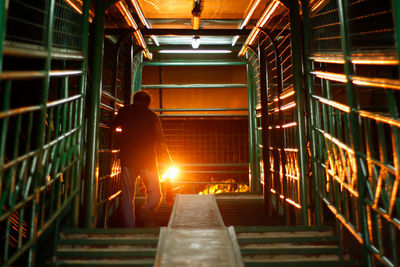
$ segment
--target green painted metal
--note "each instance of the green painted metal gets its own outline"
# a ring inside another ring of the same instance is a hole
[[[268,79],[265,52],[266,47],[264,43],[259,43],[258,50],[258,57],[260,62],[259,66],[260,80],[260,91],[261,113],[261,123],[262,135],[261,139],[262,143],[262,152],[263,168],[262,170],[264,179],[263,180],[262,190],[263,192],[264,205],[266,214],[272,214],[271,195],[270,189],[271,187],[270,169],[269,148],[266,144],[268,144],[269,135],[269,131],[265,130],[269,128],[268,107],[268,94],[267,90],[268,86]]]
[[[2,29],[0,32],[0,71],[1,73],[3,62],[3,45],[6,32],[6,28],[7,16],[6,16],[8,8],[8,1],[4,1],[2,5],[0,7],[0,29]]]
[[[104,1],[97,0],[95,7],[93,54],[93,62],[91,66],[92,72],[92,85],[88,92],[88,116],[88,136],[87,157],[85,183],[85,202],[86,206],[85,215],[85,227],[88,228],[94,227],[95,223],[96,214],[97,178],[97,153],[98,147],[99,125],[100,99],[102,84],[103,49],[104,43],[104,32],[105,8]]]
[[[257,184],[256,168],[255,147],[256,146],[255,141],[255,131],[254,118],[255,116],[254,111],[255,109],[253,97],[253,90],[255,90],[254,85],[253,79],[254,75],[251,67],[248,63],[247,67],[248,99],[248,112],[249,138],[250,172],[251,177],[250,184],[250,188],[251,192],[256,192]]]
[[[307,145],[306,138],[305,109],[304,92],[302,74],[302,54],[301,33],[299,9],[299,5],[298,1],[289,1],[290,12],[291,48],[294,83],[294,87],[296,99],[296,111],[297,131],[298,157],[300,172],[300,202],[302,207],[301,210],[301,222],[304,226],[309,224],[308,213],[308,205],[307,200],[308,192],[308,167],[306,147]]]
[[[156,85],[141,85],[142,89],[183,89],[202,88],[200,89],[207,88],[245,88],[248,86],[245,84],[160,84]]]
[[[308,59],[309,58],[310,42],[310,19],[309,0],[302,0],[303,24],[303,31],[304,53],[304,60],[306,84],[306,89],[309,95],[314,95],[313,81],[310,72],[312,68],[311,63]],[[317,197],[319,184],[318,183],[319,179],[318,164],[313,157],[309,160],[311,160],[313,176],[313,184],[310,189],[313,193],[313,199],[314,209],[311,214],[314,214],[314,221],[317,226],[321,225],[321,221],[322,213],[320,202]],[[315,129],[316,120],[316,116],[315,105],[314,101],[310,101],[308,106],[309,118],[308,116],[309,124],[309,129]],[[316,143],[316,134],[314,130],[311,130],[310,133],[310,142],[312,156],[318,153]]]
[[[153,61],[146,61],[142,63],[145,66],[227,66],[240,65],[244,65],[248,64],[244,61],[236,60],[200,60],[196,61],[184,60],[167,60],[159,61],[155,60]]]
[[[346,84],[346,92],[348,104],[352,109],[349,115],[350,130],[353,137],[352,140],[352,147],[356,153],[360,151],[361,141],[359,138],[360,135],[357,115],[354,109],[358,108],[356,93],[349,79],[352,74],[353,76],[353,68],[350,61],[349,38],[349,31],[347,21],[347,6],[346,8],[347,1],[342,0],[338,0],[338,9],[341,33],[341,42],[343,54],[345,60],[344,69],[345,74],[349,80]],[[370,255],[368,252],[368,242],[369,244],[368,228],[366,216],[366,209],[364,201],[364,197],[366,186],[366,177],[362,171],[357,171],[358,184],[357,188],[359,195],[358,203],[359,203],[360,222],[361,226],[360,229],[363,240],[364,263],[367,267],[372,265]],[[357,170],[362,170],[362,164],[359,159],[356,158]]]

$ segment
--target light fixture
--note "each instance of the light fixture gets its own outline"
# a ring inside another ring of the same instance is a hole
[[[192,47],[195,49],[199,48],[200,44],[200,37],[198,36],[194,36],[192,40]]]
[[[175,49],[177,50],[161,50],[157,51],[160,53],[171,54],[182,54],[199,53],[213,54],[224,53],[232,53],[232,51],[230,50],[179,50]]]
[[[194,3],[192,11],[193,18],[192,21],[193,30],[198,30],[200,27],[200,16],[202,11],[201,0],[194,0]]]

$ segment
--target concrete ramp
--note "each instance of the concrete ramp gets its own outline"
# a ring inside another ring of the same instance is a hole
[[[178,267],[182,266],[221,267],[240,267],[244,266],[235,233],[233,227],[225,227],[217,205],[215,199],[214,195],[177,195],[169,223],[167,228],[161,228],[155,263],[155,267]]]

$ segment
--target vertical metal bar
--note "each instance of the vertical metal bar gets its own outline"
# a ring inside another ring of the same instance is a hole
[[[41,109],[35,122],[34,133],[35,131],[34,144],[35,148],[39,149],[37,165],[33,180],[33,187],[35,191],[35,199],[32,203],[32,208],[30,230],[30,238],[33,242],[33,246],[29,249],[28,256],[28,266],[33,266],[35,263],[35,257],[38,221],[39,211],[40,189],[40,181],[43,175],[43,165],[42,165],[44,153],[45,132],[46,124],[46,114],[47,110],[46,105],[48,99],[50,82],[51,56],[53,36],[54,12],[55,0],[51,0],[47,2],[46,12],[46,21],[45,19],[46,26],[44,34],[45,38],[45,44],[47,51],[46,59],[44,63],[44,67],[45,77],[42,82],[42,87],[40,93],[39,92]]]
[[[98,168],[97,159],[99,129],[100,99],[102,87],[102,78],[104,35],[105,7],[105,3],[101,0],[96,0],[95,5],[94,35],[93,44],[93,52],[91,69],[92,71],[92,85],[88,92],[88,104],[87,111],[89,115],[88,118],[88,137],[86,170],[85,185],[85,203],[86,205],[85,220],[84,224],[86,228],[94,227],[95,223],[97,200],[96,202],[97,192],[98,175],[97,168]]]
[[[306,145],[307,147],[305,132],[306,134],[305,126],[306,128],[304,106],[305,106],[304,99],[304,91],[302,77],[302,55],[301,24],[299,12],[300,13],[298,1],[289,1],[290,12],[290,21],[292,58],[294,86],[296,101],[296,115],[298,134],[297,132],[298,144],[298,150],[299,148],[298,156],[300,172],[300,190],[301,194],[300,198],[301,206],[301,221],[304,226],[308,225],[308,215],[307,192],[308,167]]]
[[[84,56],[80,67],[82,71],[82,75],[79,82],[79,92],[83,97],[79,100],[78,117],[78,121],[80,129],[77,135],[77,143],[79,156],[81,157],[84,151],[83,147],[84,147],[83,139],[84,133],[83,134],[84,129],[83,125],[84,119],[84,105],[86,90],[87,80],[88,48],[89,26],[89,16],[90,0],[84,0],[82,9],[83,19],[82,42],[82,53]],[[82,194],[77,194],[76,200],[73,205],[73,222],[74,226],[77,226],[79,222],[79,196]],[[75,178],[75,186],[80,189],[81,183],[81,167],[83,164],[81,163],[82,159],[79,159],[77,167],[77,174],[78,174]]]
[[[2,4],[0,4],[0,72],[2,71],[3,55],[3,46],[6,33],[7,12],[8,9],[9,1],[7,0],[3,1],[2,0]]]
[[[352,109],[349,115],[350,128],[352,135],[352,146],[356,154],[360,151],[360,136],[359,121],[355,109],[357,109],[357,101],[350,77],[353,73],[350,57],[349,42],[349,34],[347,20],[347,13],[346,6],[347,0],[338,0],[338,10],[340,25],[341,38],[342,50],[345,61],[344,70],[348,80],[346,84],[346,91],[348,103]],[[357,187],[359,195],[358,203],[359,201],[361,231],[363,242],[363,248],[364,262],[365,266],[371,266],[372,263],[370,254],[368,250],[369,240],[368,233],[367,216],[364,197],[365,193],[366,178],[363,172],[361,158],[357,156],[356,160],[357,168]]]
[[[318,196],[319,189],[318,186],[319,175],[318,168],[318,164],[315,158],[318,154],[317,149],[317,138],[315,130],[316,124],[315,120],[318,113],[316,113],[315,108],[315,100],[311,99],[314,92],[313,81],[311,73],[312,68],[311,63],[309,60],[311,32],[310,21],[309,4],[309,0],[302,0],[303,21],[303,37],[304,49],[305,61],[304,59],[305,69],[306,87],[308,94],[309,100],[308,115],[309,122],[312,159],[313,185],[313,198],[315,210],[311,213],[315,213],[315,223],[317,226],[321,225],[321,218],[322,214],[321,207],[321,203]]]
[[[254,83],[253,79],[254,75],[253,74],[253,70],[249,62],[247,65],[247,74],[248,96],[248,114],[249,136],[249,144],[250,172],[251,176],[250,187],[251,192],[256,192],[257,182],[255,172],[256,171],[255,164],[255,142],[254,135],[255,127],[253,118],[254,116],[254,108],[253,103],[254,105],[253,97]]]
[[[159,88],[159,108],[162,109],[163,109],[163,89],[161,88]],[[162,66],[159,66],[158,71],[159,69],[159,83],[161,86],[162,82]],[[160,115],[161,114],[164,112],[160,111]]]
[[[271,188],[270,173],[269,150],[268,138],[269,132],[268,125],[269,127],[268,118],[268,109],[267,80],[268,78],[266,68],[267,61],[265,54],[265,43],[260,43],[258,51],[259,64],[260,82],[261,106],[261,114],[262,136],[262,146],[263,169],[264,175],[263,194],[265,213],[268,214],[271,209],[271,194],[270,190]]]

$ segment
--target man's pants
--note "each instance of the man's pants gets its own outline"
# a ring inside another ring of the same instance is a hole
[[[154,213],[160,205],[162,196],[157,172],[153,170],[146,169],[142,169],[139,171],[127,167],[122,167],[122,172],[121,185],[125,227],[135,228],[135,205],[134,201],[136,189],[136,179],[139,174],[142,179],[146,188],[146,200],[144,204],[141,208],[146,212],[150,214]]]

